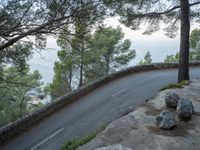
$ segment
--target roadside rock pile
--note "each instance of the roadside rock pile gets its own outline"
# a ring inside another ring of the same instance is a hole
[[[177,116],[181,119],[189,119],[191,118],[194,111],[194,107],[192,102],[191,102],[189,98],[180,98],[179,95],[174,92],[170,91],[171,92],[166,93],[165,98],[165,103],[168,108],[176,108],[177,114]],[[159,128],[164,129],[171,129],[176,126],[176,114],[167,110],[163,110],[156,118],[156,124]]]

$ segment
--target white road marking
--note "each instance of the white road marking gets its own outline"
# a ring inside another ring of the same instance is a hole
[[[38,147],[52,138],[58,134],[63,130],[65,129],[63,128],[60,129],[52,134],[41,142],[36,145],[29,150],[34,150]]]
[[[113,94],[112,93],[112,97],[115,97],[121,94],[129,89],[130,88],[126,88],[124,89],[123,89]]]

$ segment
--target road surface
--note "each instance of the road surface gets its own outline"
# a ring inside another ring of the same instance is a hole
[[[49,117],[30,130],[29,132],[23,134],[0,149],[7,150],[59,150],[66,140],[77,137],[95,130],[95,129],[112,121],[116,119],[129,112],[140,105],[146,100],[157,94],[161,87],[170,83],[173,83],[177,81],[177,69],[171,69],[169,70],[163,70],[151,71],[129,75],[111,82],[82,97],[77,101],[69,105],[65,108]],[[200,67],[196,68],[192,68],[190,71],[191,79],[200,78]]]

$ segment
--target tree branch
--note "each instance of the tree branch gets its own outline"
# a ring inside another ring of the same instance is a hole
[[[53,19],[39,26],[29,30],[29,31],[23,33],[13,38],[6,42],[1,45],[0,46],[0,50],[4,49],[5,48],[10,46],[21,39],[29,35],[31,35],[38,31],[39,31],[52,24],[58,22],[69,18],[73,16],[76,12],[75,10],[73,13],[67,16],[62,17],[55,19]]]
[[[180,8],[180,5],[176,6],[175,6],[165,11],[161,12],[151,12],[143,14],[136,15],[136,17],[143,17],[152,16],[156,16],[160,15],[167,14],[175,10]],[[191,2],[190,7],[200,4],[200,0],[199,2],[192,3]]]

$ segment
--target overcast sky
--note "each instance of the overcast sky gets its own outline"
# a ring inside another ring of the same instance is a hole
[[[152,56],[153,62],[162,62],[166,56],[166,55],[175,54],[179,49],[179,36],[178,34],[176,38],[172,39],[169,38],[164,35],[163,31],[156,32],[149,36],[145,35],[142,34],[144,30],[134,31],[128,28],[123,25],[120,25],[117,19],[107,19],[106,24],[116,28],[119,24],[125,34],[125,38],[129,38],[132,42],[132,46],[136,51],[136,58],[131,61],[129,65],[130,66],[138,64],[138,63],[144,56],[148,50],[149,50]],[[41,54],[35,53],[33,57],[29,62],[30,65],[33,70],[35,69],[39,70],[43,77],[42,81],[46,83],[51,82],[54,74],[53,67],[55,61],[58,60],[57,56],[57,52],[59,48],[56,43],[56,39],[50,38],[48,38],[47,45],[48,48],[52,49],[47,51],[42,51]]]

